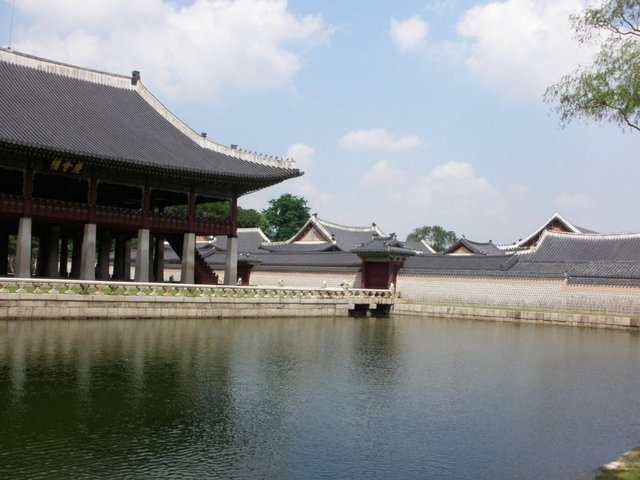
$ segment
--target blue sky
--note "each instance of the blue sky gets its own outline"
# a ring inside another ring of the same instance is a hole
[[[474,240],[508,244],[529,234],[557,211],[574,224],[601,232],[640,231],[640,208],[637,197],[640,168],[640,137],[619,127],[583,122],[560,128],[557,116],[543,100],[544,88],[592,57],[595,46],[578,46],[566,18],[585,7],[585,0],[418,1],[306,0],[16,0],[10,46],[18,51],[116,73],[141,70],[143,83],[184,122],[214,141],[276,156],[293,156],[305,176],[239,199],[240,207],[261,209],[283,192],[303,196],[319,217],[345,225],[362,226],[375,222],[387,233],[395,232],[402,239],[416,227],[437,224]],[[0,0],[0,43],[8,46],[12,0]]]

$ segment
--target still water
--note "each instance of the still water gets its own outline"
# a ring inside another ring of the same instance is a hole
[[[627,332],[408,317],[388,319],[289,319],[109,321],[41,321],[0,323],[0,478],[204,478],[259,479],[575,479],[592,478],[594,469],[640,443],[640,335]]]

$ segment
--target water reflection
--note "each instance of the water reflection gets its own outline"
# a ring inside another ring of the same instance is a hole
[[[105,477],[172,478],[579,478],[640,441],[640,422],[635,414],[640,406],[640,336],[623,332],[401,317],[393,319],[293,319],[5,322],[0,324],[0,478]]]

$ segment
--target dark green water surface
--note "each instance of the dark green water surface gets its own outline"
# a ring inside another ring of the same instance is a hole
[[[628,332],[408,317],[385,319],[283,319],[111,321],[0,321],[0,478],[44,478],[418,479],[586,479],[599,466],[640,443],[640,336]]]

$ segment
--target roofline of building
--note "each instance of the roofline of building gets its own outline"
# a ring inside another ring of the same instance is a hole
[[[560,214],[556,212],[545,222],[537,229],[531,234],[527,237],[511,244],[503,245],[498,245],[497,248],[504,250],[508,250],[520,248],[536,236],[546,231],[545,228],[548,224],[555,220],[562,222],[566,227],[574,233],[582,233],[582,231],[566,219]]]
[[[296,169],[295,161],[291,158],[283,158],[265,155],[240,149],[235,146],[228,147],[209,140],[206,136],[195,131],[176,116],[145,87],[141,80],[133,81],[131,76],[110,73],[55,61],[0,47],[0,61],[30,68],[74,79],[117,88],[134,91],[138,94],[168,122],[195,143],[204,148],[245,161],[286,169]]]
[[[555,237],[559,238],[566,237],[564,238],[570,237],[573,239],[581,241],[596,240],[609,240],[632,239],[640,239],[640,232],[605,233],[589,233],[567,232],[557,232],[545,230],[541,236],[538,246],[540,246],[547,237]]]

